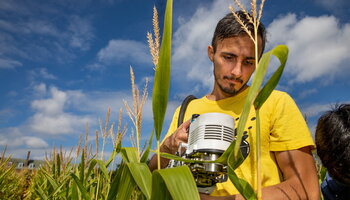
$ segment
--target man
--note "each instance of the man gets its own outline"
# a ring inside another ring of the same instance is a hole
[[[319,199],[319,187],[313,158],[310,152],[314,145],[306,124],[300,112],[292,99],[285,93],[278,91],[274,91],[260,110],[261,125],[262,159],[262,175],[263,199]],[[247,83],[255,69],[255,45],[231,13],[218,22],[212,41],[212,45],[208,47],[208,57],[213,62],[215,79],[213,91],[207,95],[190,103],[186,111],[184,119],[188,120],[194,114],[199,114],[211,112],[218,112],[230,115],[235,119],[239,119],[249,88]],[[250,146],[250,153],[240,167],[235,170],[238,176],[248,181],[253,187],[256,183],[255,139],[255,110],[251,109],[246,127],[248,137],[246,139]],[[175,113],[167,135],[161,146],[161,151],[173,154],[177,151],[180,142],[187,142],[187,132],[190,122],[186,121],[177,128],[176,124],[179,111],[179,107]],[[231,182],[218,183],[215,191],[209,196],[201,195],[201,199],[243,199]],[[262,55],[266,40],[264,27],[261,23],[258,29],[259,54]],[[245,14],[240,11],[236,12],[248,27],[249,31],[253,33],[254,27],[248,21]],[[150,162],[150,170],[156,169],[157,159],[155,155]],[[162,158],[161,163],[162,167],[166,166],[169,160]]]
[[[337,107],[321,116],[318,122],[316,130],[316,137],[317,153],[321,160],[323,165],[327,168],[328,172],[326,178],[321,185],[321,190],[325,200],[346,200],[350,199],[350,104],[344,104]]]

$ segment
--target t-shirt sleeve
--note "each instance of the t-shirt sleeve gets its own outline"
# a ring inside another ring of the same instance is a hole
[[[270,136],[270,151],[281,151],[298,149],[303,147],[310,146],[315,149],[315,145],[307,125],[302,114],[301,113],[293,99],[286,93],[282,93],[281,97],[276,100],[274,110],[272,116],[272,124]]]
[[[173,133],[175,132],[177,128],[177,124],[178,118],[180,107],[178,107],[175,111],[171,122],[168,130],[167,133],[164,138],[162,142]]]

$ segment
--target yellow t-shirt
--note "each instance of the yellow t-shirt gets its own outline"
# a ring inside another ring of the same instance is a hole
[[[261,160],[262,186],[264,187],[280,183],[283,180],[274,156],[274,151],[282,151],[298,149],[307,146],[315,147],[311,135],[302,115],[294,101],[287,93],[275,90],[260,109],[261,145]],[[249,89],[247,89],[235,96],[217,101],[213,101],[205,97],[191,101],[187,108],[184,118],[185,121],[191,118],[192,114],[200,114],[212,112],[217,112],[226,114],[231,116],[235,119],[239,118]],[[235,171],[239,177],[244,179],[250,183],[253,188],[256,183],[256,165],[255,161],[256,149],[256,122],[255,118],[256,116],[254,108],[252,106],[245,129],[248,135],[246,140],[249,144],[250,152],[240,167],[238,167]],[[215,196],[223,196],[236,194],[239,193],[229,179],[227,182],[216,184],[216,190],[211,194]],[[180,107],[175,112],[166,137],[170,136],[177,128],[177,123]],[[235,121],[235,126],[237,126],[239,119]]]

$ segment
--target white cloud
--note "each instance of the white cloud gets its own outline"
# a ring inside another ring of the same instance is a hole
[[[99,61],[108,64],[115,64],[122,61],[129,61],[130,63],[131,64],[136,62],[137,63],[145,64],[151,63],[151,57],[148,52],[149,52],[148,46],[144,43],[136,41],[130,40],[110,40],[107,46],[99,51],[97,56]]]
[[[12,148],[18,147],[39,148],[44,148],[48,147],[48,145],[45,140],[41,138],[32,136],[24,136],[23,131],[21,128],[17,127],[12,127],[10,128],[1,129],[0,132],[0,146]]]
[[[0,29],[2,29],[12,33],[29,34],[36,34],[53,36],[58,37],[60,36],[59,32],[55,26],[54,24],[47,20],[35,19],[25,19],[27,20],[10,21],[0,20]]]
[[[332,110],[336,104],[349,104],[350,102],[350,101],[347,101],[343,102],[336,102],[321,104],[313,104],[301,110],[307,117],[312,117],[319,116],[324,112],[330,110]]]
[[[22,58],[33,61],[45,61],[66,63],[75,58],[79,50],[85,51],[89,49],[94,38],[94,31],[90,14],[78,16],[73,12],[63,9],[70,6],[67,4],[57,7],[49,3],[40,3],[32,1],[27,2],[17,1],[9,1],[5,0],[0,2],[0,9],[4,14],[12,17],[0,20],[0,51],[9,57]]]
[[[322,84],[326,84],[334,79],[335,77],[344,73],[349,73],[349,67],[346,63],[350,61],[349,53],[350,49],[350,23],[346,24],[340,25],[335,17],[331,16],[309,17],[305,17],[299,20],[295,14],[289,14],[273,21],[268,27],[268,31],[270,35],[269,42],[269,47],[279,44],[285,44],[289,47],[290,51],[286,69],[287,74],[291,77],[291,83],[300,82],[300,83],[307,82],[320,78],[322,78]]]
[[[26,157],[29,150],[30,152],[30,159],[39,160],[44,160],[45,158],[45,154],[50,155],[51,152],[53,152],[53,149],[49,147],[47,148],[39,148],[33,149],[35,148],[30,148],[20,147],[20,148],[13,149],[15,148],[8,148],[5,156],[11,156],[11,158],[15,158],[26,159]]]
[[[37,94],[41,95],[42,94],[46,94],[47,90],[46,84],[45,83],[41,83],[39,84],[34,86],[34,88],[33,88],[36,93]]]
[[[11,127],[12,128],[8,128],[0,129],[0,146],[10,146],[8,147],[15,146],[19,146],[23,144],[23,142],[21,138],[22,134],[19,128]]]
[[[53,135],[73,133],[81,133],[84,129],[86,123],[89,123],[90,126],[94,126],[98,123],[98,119],[104,120],[108,108],[111,108],[112,113],[110,121],[117,122],[119,109],[123,108],[123,116],[124,120],[129,120],[124,105],[124,101],[127,101],[131,107],[132,106],[133,100],[131,93],[131,91],[105,92],[94,91],[85,93],[81,91],[77,90],[62,91],[54,87],[47,89],[45,84],[42,83],[34,87],[36,90],[41,92],[42,96],[47,96],[47,98],[40,99],[32,101],[31,107],[35,110],[34,116],[31,116],[27,123],[31,130],[36,133]],[[143,108],[143,120],[148,123],[153,121],[152,100],[149,96]],[[165,120],[172,120],[172,115],[179,103],[171,101],[168,104],[168,112],[166,113]],[[44,95],[45,90],[48,94]],[[66,110],[70,110],[69,114]]]
[[[50,79],[54,80],[57,79],[54,75],[49,73],[46,68],[40,68],[39,70],[38,68],[38,73],[39,71],[38,75],[43,78],[46,79]]]
[[[128,102],[129,106],[133,106],[133,98],[130,91],[108,92],[100,92],[96,91],[87,93],[84,93],[76,91],[67,91],[68,96],[70,96],[70,100],[69,104],[76,109],[85,112],[93,113],[99,117],[105,117],[108,108],[111,108],[112,113],[116,116],[120,108],[122,108],[125,119],[129,119],[126,113],[126,110],[124,106],[124,101]],[[152,101],[151,97],[149,96],[145,103],[143,109],[143,113],[142,115],[144,120],[149,122],[153,120]],[[169,101],[168,104],[168,111],[166,115],[166,120],[170,120],[174,111],[179,104],[178,102]]]
[[[54,134],[52,135],[58,134],[79,133],[84,127],[86,123],[93,124],[93,120],[88,116],[80,115],[76,115],[65,112],[65,108],[71,99],[74,98],[74,95],[68,95],[67,92],[61,91],[54,87],[50,87],[50,97],[46,99],[34,100],[31,105],[36,112],[28,121],[30,128],[34,131],[39,133]]]
[[[50,36],[59,37],[60,36],[60,32],[54,24],[47,20],[43,20],[39,19],[41,20],[32,20],[20,22],[20,23],[16,25],[22,28],[19,30],[23,33],[28,34],[35,34],[46,35]]]
[[[22,66],[22,63],[18,61],[10,59],[2,58],[0,58],[0,69],[14,69],[14,68]]]
[[[36,68],[34,69],[29,71],[29,75],[28,77],[32,83],[36,83],[39,80],[45,79],[48,80],[57,80],[57,77],[54,75],[48,72],[49,71],[45,68]]]
[[[310,106],[302,110],[303,114],[304,114],[308,117],[312,117],[319,116],[321,113],[331,109],[332,104],[326,103],[328,104],[313,104]]]
[[[61,91],[54,87],[50,89],[50,91],[52,98],[47,99],[35,100],[32,102],[31,106],[38,111],[46,115],[51,115],[51,116],[55,115],[60,114],[63,112],[63,107],[65,103],[67,100],[67,96],[65,92]]]
[[[25,136],[27,137],[23,137],[23,140],[26,145],[31,148],[44,148],[48,147],[48,144],[42,139],[37,137],[33,137]]]
[[[311,88],[313,89],[310,89],[302,91],[298,94],[298,98],[301,99],[308,97],[310,97],[312,95],[317,93],[319,91],[315,88]]]
[[[93,32],[93,28],[89,20],[88,19],[77,16],[72,16],[70,20],[70,25],[69,23],[68,29],[70,32],[70,44],[72,47],[79,48],[83,50],[88,50],[90,47],[90,42],[93,38],[94,36]]]
[[[67,134],[78,133],[76,134],[83,132],[86,123],[94,121],[89,117],[79,116],[63,113],[57,115],[51,116],[53,115],[46,115],[43,113],[36,113],[35,115],[31,117],[30,122],[30,126],[32,130],[39,133],[55,135],[58,134]]]
[[[211,44],[211,40],[217,21],[229,12],[228,7],[228,1],[219,1],[215,1],[208,8],[204,7],[199,7],[191,18],[185,20],[180,17],[179,20],[181,24],[174,34],[174,39],[173,66],[176,78],[180,81],[184,81],[185,79],[197,82],[208,88],[212,86],[213,82],[212,69],[212,64],[207,56],[207,46]]]

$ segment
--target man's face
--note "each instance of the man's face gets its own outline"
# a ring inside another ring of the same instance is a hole
[[[214,65],[214,75],[215,79],[214,92],[218,92],[216,91],[219,90],[225,94],[225,96],[233,96],[237,94],[248,81],[255,69],[255,46],[250,37],[246,35],[226,38],[217,42],[216,50],[215,54],[212,46],[208,46],[208,55],[210,59]],[[259,46],[261,46],[261,41],[259,37]],[[261,50],[259,47],[259,54]]]

